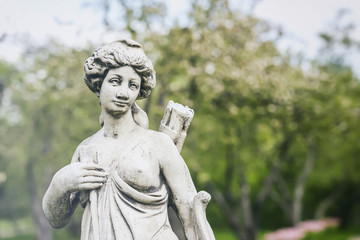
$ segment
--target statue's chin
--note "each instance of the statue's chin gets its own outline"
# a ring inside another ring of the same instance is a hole
[[[127,106],[125,109],[125,107],[121,109],[106,109],[105,113],[106,112],[109,115],[115,118],[119,118],[126,114],[129,110],[129,109]]]

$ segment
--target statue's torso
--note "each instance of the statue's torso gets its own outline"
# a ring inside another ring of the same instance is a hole
[[[131,136],[128,138],[117,138],[115,139],[102,136],[95,136],[89,141],[89,145],[95,146],[98,156],[97,163],[102,166],[108,169],[110,174],[117,174],[128,184],[132,187],[140,191],[146,192],[158,189],[161,185],[163,181],[160,173],[159,158],[159,152],[155,150],[160,146],[155,147],[156,143],[152,137],[151,139],[151,131],[147,130],[141,130],[133,134],[138,134],[141,136]]]
[[[151,135],[153,132],[145,130],[140,131],[141,135],[130,136],[126,138],[113,139],[102,136],[94,135],[86,145],[93,147],[88,149],[93,152],[97,152],[96,160],[98,164],[106,168],[109,174],[107,182],[100,188],[96,191],[96,195],[87,202],[83,218],[82,239],[93,239],[94,232],[93,223],[98,224],[99,233],[94,235],[102,236],[105,234],[106,238],[111,240],[124,239],[177,239],[171,228],[169,223],[167,210],[168,202],[168,191],[163,179],[160,168],[159,161],[161,154],[156,150],[160,146],[154,147],[157,143]]]

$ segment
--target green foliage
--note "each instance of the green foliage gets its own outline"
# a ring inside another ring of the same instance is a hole
[[[18,236],[6,238],[1,238],[4,240],[34,240],[36,239],[35,235],[21,235],[23,236]]]
[[[143,42],[145,50],[153,60],[157,74],[157,86],[149,98],[139,104],[148,112],[151,129],[157,129],[167,103],[170,99],[191,107],[196,111],[182,153],[189,166],[198,189],[206,189],[212,193],[213,199],[208,208],[208,217],[212,226],[226,229],[231,228],[233,232],[215,231],[216,239],[231,239],[240,238],[237,228],[244,232],[249,220],[244,211],[249,210],[251,215],[262,228],[276,228],[285,224],[290,225],[296,191],[308,158],[313,154],[314,162],[303,183],[304,196],[300,199],[304,206],[301,212],[304,218],[312,218],[319,205],[335,190],[344,186],[347,191],[354,190],[353,198],[358,200],[359,192],[353,188],[360,183],[359,144],[360,85],[359,80],[348,67],[335,61],[314,61],[309,69],[305,71],[298,65],[291,64],[294,56],[284,55],[276,49],[276,40],[264,40],[273,29],[265,22],[229,9],[227,1],[209,1],[204,4],[198,4],[194,0],[188,26],[171,25],[166,33],[145,31],[141,35],[135,27],[141,20],[148,24],[163,17],[165,9],[161,8],[159,12],[145,4],[136,12],[130,2],[120,1],[127,9],[126,29]],[[0,218],[15,219],[30,215],[29,166],[34,173],[40,199],[53,174],[70,161],[72,154],[79,143],[101,127],[97,121],[100,111],[97,99],[86,87],[82,80],[83,63],[94,48],[88,45],[87,50],[71,49],[52,42],[25,55],[16,66],[0,61],[0,94],[2,102],[0,113],[0,171],[7,173],[7,181],[0,184]],[[344,223],[359,224],[360,220],[356,217],[360,212],[355,200],[348,202],[345,194],[338,197],[340,205],[332,205],[329,212],[341,217]],[[336,36],[331,33],[325,33],[321,36],[328,44],[328,54]],[[262,200],[269,176],[275,176]],[[72,225],[77,227],[81,218],[77,215]],[[245,197],[249,198],[249,207],[243,206]],[[69,234],[71,226],[66,230],[54,234]],[[60,239],[71,239],[66,236],[54,236]],[[354,42],[350,39],[345,41],[346,45]],[[349,205],[354,212],[345,211]],[[320,239],[331,239],[325,236]]]
[[[208,1],[207,7],[194,3],[190,17],[192,24],[186,27],[176,26],[170,29],[166,36],[154,34],[146,38],[151,54],[155,56],[158,81],[158,89],[151,99],[152,104],[151,119],[156,119],[152,126],[156,126],[167,100],[171,99],[193,107],[196,113],[182,155],[189,165],[200,188],[206,188],[214,193],[208,186],[209,182],[215,185],[227,201],[231,213],[225,214],[224,205],[220,206],[227,221],[232,217],[227,214],[237,215],[241,223],[245,218],[241,204],[241,181],[251,185],[250,197],[253,204],[250,208],[254,211],[259,207],[255,205],[261,195],[268,177],[276,173],[276,179],[273,183],[270,191],[278,194],[277,199],[270,194],[273,201],[278,205],[278,209],[266,211],[276,213],[281,209],[288,224],[294,224],[297,219],[293,216],[297,202],[304,202],[303,213],[305,218],[313,218],[317,207],[336,189],[347,182],[358,181],[357,141],[359,134],[356,124],[360,105],[358,100],[359,82],[348,67],[331,62],[326,64],[314,62],[312,68],[305,72],[302,68],[291,63],[292,56],[280,54],[276,48],[275,42],[261,40],[271,29],[267,24],[251,17],[242,15],[227,8],[226,1]],[[279,215],[276,220],[271,217],[261,215],[261,225],[270,227],[284,222]],[[218,219],[215,225],[223,223],[216,210],[208,210],[217,215],[209,219]],[[306,189],[327,189],[321,194],[314,194]],[[297,189],[303,189],[305,195],[295,196]],[[275,204],[265,204],[266,208],[273,208]],[[215,199],[216,203],[220,205],[220,199]]]
[[[1,146],[4,147],[2,156],[0,160],[7,176],[7,180],[0,187],[0,214],[1,218],[15,219],[19,217],[29,215],[35,204],[41,208],[41,198],[53,174],[60,168],[68,164],[77,145],[95,130],[101,127],[96,120],[99,116],[97,98],[88,91],[82,80],[83,61],[90,55],[89,51],[66,49],[52,42],[52,49],[40,48],[33,54],[24,55],[22,62],[6,71],[15,71],[16,74],[9,75],[5,93],[12,98],[7,100],[7,106],[3,104],[2,108],[7,110],[7,114],[1,117],[2,124],[0,130],[4,132],[1,136]],[[37,204],[30,200],[30,196],[38,197]],[[31,187],[32,181],[36,184],[36,188]]]
[[[78,240],[79,238],[80,237],[75,237],[70,235],[69,232],[64,229],[56,231],[54,233],[53,239],[56,240],[65,240],[63,239],[70,240]],[[35,234],[27,234],[25,235],[21,235],[12,237],[2,238],[0,239],[5,240],[35,240],[36,238]]]

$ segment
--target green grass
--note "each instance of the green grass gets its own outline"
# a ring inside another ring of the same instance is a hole
[[[360,237],[360,229],[348,229],[342,230],[334,228],[331,228],[319,233],[310,233],[302,240],[320,240],[324,239],[329,240],[347,240],[351,238],[352,237],[356,237],[354,236]]]
[[[237,240],[234,234],[234,233],[229,230],[219,229],[214,229],[214,233],[216,240]]]

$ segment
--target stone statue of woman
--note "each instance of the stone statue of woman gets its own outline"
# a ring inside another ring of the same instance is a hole
[[[148,122],[147,115],[134,103],[138,99],[146,98],[154,87],[156,82],[155,72],[151,62],[145,54],[140,44],[132,40],[118,40],[95,51],[85,64],[85,71],[84,80],[87,85],[99,98],[101,109],[100,121],[102,128],[93,135],[83,141],[76,150],[70,164],[62,168],[55,174],[43,199],[43,209],[51,225],[55,228],[61,228],[68,223],[79,203],[85,208],[83,215],[81,230],[81,240],[126,240],[130,239],[141,240],[172,240],[178,239],[169,222],[168,211],[168,206],[173,205],[182,225],[187,240],[204,239],[215,239],[205,216],[205,208],[210,196],[204,192],[197,193],[187,167],[172,139],[166,134],[148,129]]]

